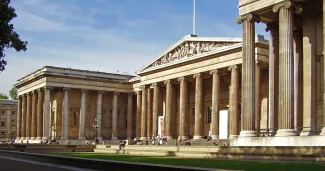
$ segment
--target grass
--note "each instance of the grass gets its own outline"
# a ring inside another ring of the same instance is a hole
[[[55,153],[55,155],[74,157],[78,157],[96,159],[113,160],[118,161],[137,162],[142,163],[161,164],[168,165],[185,166],[206,168],[227,169],[237,170],[258,171],[262,170],[273,171],[303,171],[307,170],[320,171],[325,171],[325,164],[309,163],[298,163],[288,162],[250,161],[226,160],[199,159],[179,158],[172,157],[142,156],[137,156],[114,154],[88,153]]]

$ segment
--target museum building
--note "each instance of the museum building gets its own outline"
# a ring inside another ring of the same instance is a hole
[[[243,38],[198,37],[194,35],[185,36],[152,61],[136,72],[137,76],[99,72],[76,69],[45,66],[18,80],[16,86],[18,90],[17,140],[34,142],[55,137],[61,141],[74,140],[82,142],[86,139],[93,140],[96,136],[102,140],[130,139],[136,137],[141,140],[154,135],[165,136],[169,139],[175,139],[181,134],[183,139],[201,140],[210,136],[214,139],[230,139],[231,145],[238,146],[288,146],[325,145],[325,129],[323,129],[324,119],[323,101],[324,87],[324,63],[323,56],[324,40],[323,0],[292,1],[284,0],[240,0],[237,23],[243,25]],[[270,42],[255,33],[255,22],[265,23],[270,34]]]

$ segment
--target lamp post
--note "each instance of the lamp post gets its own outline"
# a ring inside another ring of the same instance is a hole
[[[56,142],[56,138],[55,140],[57,128],[56,127],[56,123],[53,123],[52,128],[51,128],[54,134],[52,141],[52,142]]]
[[[99,123],[98,125],[98,120],[99,119],[95,118],[95,124],[94,122],[93,126],[95,129],[95,142],[98,143],[99,141],[97,137],[97,132],[100,127]]]

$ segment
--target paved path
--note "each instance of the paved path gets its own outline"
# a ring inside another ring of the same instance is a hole
[[[44,163],[30,160],[20,159],[4,156],[0,156],[0,171],[42,171],[46,170],[47,171],[94,171],[96,170],[92,170],[79,168],[67,166],[55,164]]]

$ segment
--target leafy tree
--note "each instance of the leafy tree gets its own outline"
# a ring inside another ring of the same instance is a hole
[[[12,99],[17,100],[18,99],[17,96],[17,89],[15,87],[11,87],[13,88],[9,91],[9,95]]]
[[[19,36],[14,30],[14,26],[10,23],[13,18],[18,17],[17,16],[15,12],[15,9],[10,6],[10,1],[12,0],[0,0],[0,72],[4,70],[5,70],[5,65],[6,67],[8,61],[4,60],[5,54],[5,50],[10,48],[14,48],[17,52],[22,51],[26,51],[27,49],[27,41],[22,41]]]
[[[0,99],[9,99],[8,96],[7,96],[4,94],[0,93]]]

